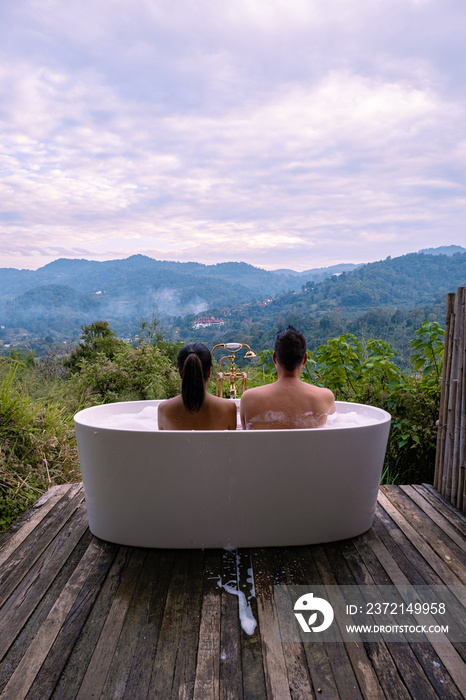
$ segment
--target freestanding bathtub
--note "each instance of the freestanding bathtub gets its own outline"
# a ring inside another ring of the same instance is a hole
[[[380,409],[364,405],[337,402],[337,413],[356,412],[371,424],[346,427],[289,430],[179,431],[138,430],[104,426],[122,414],[137,414],[149,406],[156,407],[160,401],[136,401],[95,406],[81,411],[74,418],[90,529],[99,538],[124,545],[158,548],[206,548],[288,546],[328,542],[352,537],[367,531],[372,525],[390,425],[390,414]]]

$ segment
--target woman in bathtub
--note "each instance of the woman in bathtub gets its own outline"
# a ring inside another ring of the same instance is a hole
[[[207,389],[212,370],[212,362],[211,355],[207,347],[200,343],[192,343],[181,349],[178,355],[177,362],[182,382],[181,395],[167,400],[159,404],[158,411],[158,424],[159,430],[235,430],[237,421],[236,410],[236,405],[233,401],[208,394]]]

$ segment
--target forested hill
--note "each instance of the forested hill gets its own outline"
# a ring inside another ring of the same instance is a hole
[[[142,321],[150,321],[155,315],[161,322],[161,329],[171,337],[184,338],[192,336],[193,320],[200,315],[214,315],[224,317],[223,335],[243,322],[250,326],[258,322],[263,330],[273,327],[278,320],[293,316],[297,322],[321,318],[336,311],[345,318],[352,319],[374,309],[389,307],[406,310],[444,300],[446,293],[466,284],[466,251],[451,254],[451,247],[410,254],[360,266],[350,265],[298,273],[287,270],[271,272],[242,263],[225,263],[210,265],[158,261],[139,255],[123,260],[104,262],[81,260],[58,260],[36,271],[0,269],[0,337],[6,338],[19,330],[44,335],[78,337],[81,325],[105,319],[118,334],[137,333]]]
[[[130,301],[143,295],[176,292],[180,300],[192,299],[197,295],[204,298],[205,304],[211,304],[218,300],[230,302],[243,301],[255,296],[275,295],[281,291],[300,289],[307,280],[321,280],[334,274],[358,268],[356,264],[341,264],[326,268],[309,269],[304,272],[296,272],[292,270],[269,271],[241,262],[229,262],[210,265],[193,262],[159,261],[143,255],[135,255],[126,259],[100,262],[87,260],[59,259],[35,271],[0,268],[0,300],[11,300],[28,291],[50,285],[66,285],[80,294],[106,294],[109,299]]]
[[[443,300],[446,294],[466,284],[466,252],[451,256],[416,253],[367,264],[353,271],[335,275],[320,282],[307,281],[299,292],[293,291],[278,295],[265,305],[254,303],[240,306],[239,312],[256,320],[273,319],[280,315],[293,313],[305,317],[309,316],[317,318],[336,310],[349,317],[377,308],[391,307],[410,309]],[[235,309],[219,306],[212,309],[213,313],[231,313]]]
[[[196,330],[196,338],[210,346],[228,339],[250,344],[254,351],[273,346],[276,331],[291,324],[305,332],[310,350],[325,342],[330,338],[350,331],[359,337],[380,338],[390,343],[401,353],[406,355],[413,331],[425,320],[437,321],[444,325],[447,293],[456,291],[459,286],[466,286],[466,252],[453,255],[435,254],[412,254],[368,264],[354,271],[334,276],[319,283],[307,282],[301,291],[278,295],[267,304],[250,303],[228,307],[220,306],[209,309],[212,314],[225,318],[225,325],[220,329],[208,328]],[[177,331],[180,337],[187,337],[191,333],[193,317],[166,323],[166,331],[170,335]]]
[[[337,277],[334,276],[318,284],[308,282],[299,296],[299,301],[312,313],[322,314],[336,307],[346,310],[363,310],[376,307],[393,306],[409,308],[436,301],[439,296],[466,284],[466,253],[458,254],[452,256],[417,253],[368,264],[350,273],[343,273]]]

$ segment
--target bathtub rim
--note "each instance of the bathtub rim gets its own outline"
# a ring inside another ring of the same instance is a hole
[[[367,409],[376,416],[380,416],[380,420],[349,426],[324,426],[313,428],[264,429],[244,430],[240,428],[235,430],[161,430],[157,429],[153,430],[129,428],[99,425],[97,421],[86,420],[86,415],[97,413],[102,409],[108,409],[109,414],[117,415],[126,413],[122,408],[141,406],[142,411],[144,407],[153,406],[158,407],[165,399],[149,399],[98,404],[82,409],[73,416],[74,424],[90,428],[111,432],[121,432],[133,434],[148,433],[172,434],[177,433],[185,434],[196,433],[200,434],[223,433],[231,434],[238,433],[258,434],[284,432],[291,433],[300,432],[318,432],[354,430],[364,429],[373,425],[380,425],[391,422],[392,415],[384,409],[375,406],[355,402],[335,401],[337,414],[339,407],[353,407],[357,414],[357,407]],[[232,399],[236,404],[239,411],[240,399]],[[118,410],[110,410],[118,405]],[[348,414],[351,410],[341,412]],[[134,410],[135,415],[139,412]]]

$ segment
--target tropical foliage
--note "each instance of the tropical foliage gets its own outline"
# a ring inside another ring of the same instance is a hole
[[[182,344],[163,340],[155,323],[142,327],[138,344],[132,345],[117,338],[106,322],[99,321],[82,328],[81,341],[65,362],[50,355],[39,361],[33,355],[14,352],[10,357],[0,358],[0,529],[6,527],[52,485],[80,479],[72,419],[77,410],[88,405],[125,400],[167,398],[179,392],[179,378],[176,369],[176,356]],[[355,334],[347,333],[329,339],[308,353],[309,360],[303,373],[303,380],[333,389],[337,399],[371,404],[388,410],[393,416],[384,475],[385,482],[408,483],[431,482],[433,474],[443,352],[443,330],[436,321],[424,321],[410,342],[410,370],[402,369],[395,352],[386,341],[378,339],[361,340]],[[260,352],[255,366],[248,365],[251,386],[275,381],[275,373],[271,349]]]

